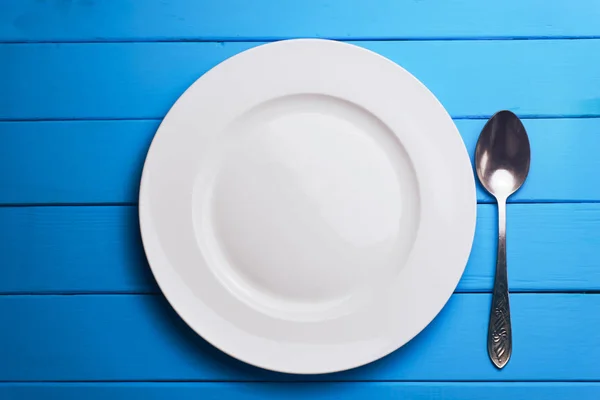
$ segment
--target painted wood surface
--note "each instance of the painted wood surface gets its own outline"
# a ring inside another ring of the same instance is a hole
[[[557,383],[483,382],[446,382],[442,383],[422,382],[400,382],[304,383],[290,384],[268,383],[171,383],[18,383],[0,384],[0,398],[7,400],[38,399],[46,398],[68,400],[103,400],[107,399],[118,400],[144,399],[151,400],[221,400],[225,399],[248,400],[260,400],[271,398],[328,400],[335,399],[362,400],[366,399],[457,400],[540,400],[544,399],[561,400],[597,400],[600,396],[600,383],[566,382]]]
[[[161,118],[184,90],[202,74],[228,57],[259,44],[244,42],[214,43],[113,43],[83,44],[8,44],[0,46],[0,82],[3,94],[0,98],[0,120],[50,119],[96,119]],[[488,117],[500,109],[510,109],[523,117],[600,116],[600,68],[600,40],[543,40],[483,41],[398,41],[356,42],[361,46],[377,52],[400,64],[427,85],[454,118],[477,118]]]
[[[502,2],[467,0],[449,2],[444,0],[412,1],[374,0],[369,2],[337,0],[274,1],[266,0],[240,0],[200,1],[190,0],[146,0],[142,1],[92,0],[71,1],[59,0],[4,0],[0,17],[0,41],[57,41],[174,40],[224,40],[289,38],[293,37],[364,38],[375,39],[406,38],[410,39],[487,37],[494,38],[549,37],[579,37],[599,35],[600,5],[594,0],[579,0],[568,2],[557,0],[506,0]]]
[[[122,0],[0,0],[0,353],[0,399],[167,399],[383,398],[440,399],[600,399],[599,336],[600,313],[600,187],[598,183],[600,135],[600,3],[594,0],[418,1],[376,0],[368,3],[343,0],[271,1]],[[426,83],[453,116],[471,155],[484,120],[499,109],[511,109],[523,118],[531,138],[533,157],[530,179],[509,205],[508,252],[515,345],[514,357],[504,371],[497,371],[487,359],[485,343],[495,251],[495,209],[488,196],[478,188],[478,224],[472,255],[456,293],[439,317],[415,340],[383,360],[351,372],[317,377],[297,377],[271,373],[241,364],[213,348],[185,326],[157,290],[140,243],[136,204],[140,173],[147,148],[162,117],[188,85],[219,62],[261,42],[296,37],[323,37],[350,41],[391,58]]]
[[[0,207],[0,293],[158,293],[157,288],[144,255],[139,232],[136,206],[77,206],[73,207]],[[564,204],[509,204],[508,209],[508,255],[510,288],[514,291],[557,291],[580,292],[600,290],[600,204]],[[477,226],[473,248],[466,270],[458,287],[459,292],[491,292],[495,262],[497,216],[494,204],[478,205]]]
[[[5,189],[0,191],[0,204],[42,204],[137,203],[140,177],[147,150],[160,121],[145,120],[141,121],[88,121],[0,122],[0,185]],[[530,174],[523,188],[510,198],[510,202],[585,202],[600,201],[600,185],[593,185],[600,167],[597,151],[600,147],[600,118],[577,119],[536,119],[524,121],[531,143],[533,155]],[[473,157],[477,138],[486,120],[455,120],[469,153]],[[492,202],[491,197],[478,185],[478,202]]]
[[[173,380],[250,381],[310,380],[491,381],[600,381],[598,334],[597,328],[600,324],[600,295],[582,294],[512,294],[511,298],[514,350],[510,363],[502,370],[497,370],[488,359],[486,347],[487,318],[491,298],[490,294],[455,294],[441,313],[423,332],[405,346],[385,358],[361,368],[337,374],[310,376],[278,374],[255,368],[231,358],[205,342],[182,322],[161,295],[0,296],[0,310],[5,328],[0,331],[0,381],[150,381]]]

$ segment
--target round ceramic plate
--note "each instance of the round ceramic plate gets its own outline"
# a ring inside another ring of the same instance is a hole
[[[149,151],[143,171],[140,196],[140,222],[144,246],[152,270],[167,299],[189,326],[214,346],[243,361],[267,369],[291,373],[325,373],[357,367],[383,357],[408,342],[435,317],[452,294],[466,265],[474,234],[476,207],[474,178],[467,151],[451,118],[429,90],[404,69],[378,54],[353,45],[323,40],[289,40],[256,47],[226,60],[197,80],[176,102],[160,126]]]

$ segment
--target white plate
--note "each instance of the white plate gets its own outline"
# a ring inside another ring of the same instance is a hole
[[[145,163],[140,191],[140,223],[145,250],[155,277],[169,302],[190,327],[219,349],[243,361],[267,369],[292,373],[324,373],[354,368],[380,358],[408,342],[434,318],[452,294],[465,267],[473,239],[476,210],[475,184],[469,158],[457,129],[440,103],[420,82],[402,68],[380,55],[353,45],[323,40],[289,40],[256,47],[226,60],[197,80],[172,107],[154,138]]]

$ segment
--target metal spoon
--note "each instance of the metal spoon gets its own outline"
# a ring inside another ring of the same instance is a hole
[[[510,359],[512,351],[512,333],[510,315],[506,254],[506,204],[507,198],[520,188],[528,175],[530,163],[530,145],[526,131],[520,119],[510,111],[499,111],[485,125],[477,141],[475,160],[478,178],[487,191],[496,198],[498,205],[498,245],[497,260],[487,341],[488,353],[491,360],[498,368],[503,368]]]

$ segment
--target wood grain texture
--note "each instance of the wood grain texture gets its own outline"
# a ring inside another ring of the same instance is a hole
[[[0,293],[139,293],[158,292],[145,257],[140,237],[136,206],[108,207],[80,206],[76,207],[0,207]],[[512,291],[600,291],[600,260],[597,255],[600,247],[600,204],[510,204],[508,208],[508,231],[507,235],[509,286]],[[477,226],[473,248],[466,270],[457,288],[458,292],[491,291],[494,273],[497,224],[496,207],[491,205],[478,205]]]
[[[443,0],[412,1],[379,0],[370,2],[335,0],[282,1],[256,0],[250,2],[239,0],[204,1],[184,0],[105,1],[23,0],[5,0],[0,5],[0,41],[39,41],[172,40],[238,40],[242,38],[267,39],[298,37],[359,38],[379,39],[400,38],[461,38],[484,37],[503,38],[526,37],[574,37],[600,35],[597,22],[600,18],[600,8],[595,0],[580,0],[572,2],[533,0],[522,1],[514,0],[500,2],[468,0],[451,3]]]
[[[160,295],[0,296],[0,314],[5,328],[0,331],[0,381],[106,381],[217,380],[222,381],[340,380],[459,381],[549,381],[599,381],[600,377],[597,361],[600,356],[596,328],[600,322],[600,295],[562,294],[512,294],[511,299],[515,349],[510,363],[500,372],[489,361],[486,349],[486,332],[490,301],[489,294],[455,294],[434,322],[412,341],[388,357],[358,369],[336,374],[316,376],[297,376],[268,372],[237,361],[209,345],[184,324]]]
[[[0,204],[137,203],[139,184],[145,156],[160,121],[145,120],[141,121],[63,121],[41,122],[0,122],[0,187]],[[531,170],[526,183],[510,200],[520,202],[587,202],[600,200],[600,185],[593,185],[600,167],[597,151],[600,146],[600,118],[585,119],[537,119],[524,121],[531,142],[532,154]],[[473,157],[478,136],[484,124],[485,120],[456,120],[456,124],[465,142],[469,154]],[[492,202],[491,196],[478,185],[477,194],[478,202]]]
[[[600,383],[564,382],[560,383],[544,382],[467,382],[400,382],[302,383],[293,384],[273,383],[188,383],[0,383],[0,398],[7,400],[33,400],[46,399],[79,400],[129,400],[133,399],[162,400],[180,399],[185,400],[224,400],[228,399],[245,400],[260,400],[272,398],[327,400],[336,399],[361,400],[365,399],[458,400],[527,400],[538,399],[567,400],[597,400],[600,396]]]
[[[0,75],[0,119],[9,120],[46,119],[87,119],[161,118],[184,90],[205,72],[225,59],[260,43],[237,42],[233,43],[124,43],[72,44],[5,44],[0,47]],[[400,64],[423,82],[441,101],[454,118],[477,118],[489,116],[501,109],[509,109],[521,116],[600,116],[600,96],[597,89],[600,85],[600,40],[548,40],[484,41],[406,41],[356,42],[361,46],[379,53]]]

